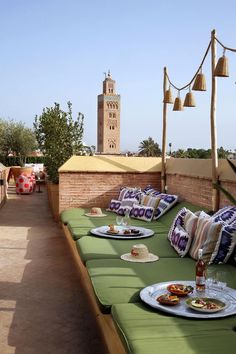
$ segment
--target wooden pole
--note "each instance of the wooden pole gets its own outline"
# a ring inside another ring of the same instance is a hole
[[[161,190],[164,194],[166,190],[166,125],[167,109],[167,105],[164,101],[164,98],[165,92],[167,89],[167,69],[168,68],[164,67],[163,87],[163,120],[162,139],[162,162],[161,181]]]
[[[211,103],[211,109],[210,113],[211,129],[211,140],[212,162],[212,183],[218,183],[218,165],[217,142],[216,119],[216,105],[217,83],[216,78],[214,75],[214,71],[216,64],[216,32],[214,29],[211,33],[211,45],[212,67],[211,65],[212,73],[212,80]],[[217,189],[213,188],[212,191],[212,210],[216,212],[219,208],[219,193]]]

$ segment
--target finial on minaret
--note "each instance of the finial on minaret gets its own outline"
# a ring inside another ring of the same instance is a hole
[[[107,76],[106,77],[106,72],[103,72],[104,76],[105,74],[105,80]]]
[[[108,77],[111,78],[111,74],[109,69],[108,72]]]

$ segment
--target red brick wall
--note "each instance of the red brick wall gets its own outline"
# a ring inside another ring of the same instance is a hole
[[[210,179],[197,178],[188,176],[180,175],[169,174],[167,177],[167,193],[173,194],[177,194],[181,200],[185,200],[193,204],[207,208],[211,210],[212,208],[212,183]]]
[[[82,173],[78,172],[74,173],[60,172],[59,209],[60,212],[70,207],[91,207],[96,206],[103,207],[107,207],[112,198],[116,199],[119,194],[119,188],[122,186],[129,186],[133,187],[135,186],[143,188],[150,183],[155,188],[159,190],[161,189],[161,176],[160,172],[152,173],[102,173],[94,172],[90,173],[86,172]]]
[[[224,189],[225,189],[232,195],[236,198],[236,181],[235,183],[228,181],[229,182],[224,181],[224,183],[222,180],[221,185]],[[220,207],[222,207],[226,205],[230,205],[231,204],[230,202],[221,191],[220,194]]]
[[[212,183],[211,179],[206,178],[192,177],[189,176],[169,174],[167,177],[167,193],[173,194],[177,194],[182,199],[192,203],[206,208],[212,211]],[[222,180],[221,185],[223,187],[234,196],[236,196],[236,183],[223,181]],[[231,205],[230,201],[226,198],[221,191],[219,196],[220,200],[220,208],[226,205]]]

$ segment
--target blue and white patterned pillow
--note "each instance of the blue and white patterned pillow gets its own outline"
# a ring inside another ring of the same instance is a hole
[[[236,222],[236,206],[226,206],[224,207],[215,213],[212,217],[216,222],[221,221],[223,221],[228,224],[232,224]]]
[[[154,215],[153,219],[156,220],[159,218],[169,210],[173,205],[177,203],[178,199],[178,196],[176,195],[164,194],[162,193],[157,196],[161,199],[157,208],[154,214]]]
[[[147,195],[157,196],[158,195],[162,192],[158,191],[155,189],[150,185],[146,186],[143,190],[143,193]]]
[[[139,201],[140,201],[141,189],[137,187],[131,188],[133,187],[122,187],[121,186],[119,195],[118,200],[123,201],[125,199],[133,198],[134,197]]]
[[[117,212],[121,205],[121,201],[119,200],[112,199],[110,202],[108,207],[107,210],[110,211],[117,213]]]
[[[222,228],[215,247],[210,259],[209,264],[222,264],[227,262],[231,255],[233,253],[236,246],[236,224],[231,225],[227,224],[224,224]]]
[[[192,240],[192,236],[191,236],[179,225],[177,225],[173,231],[170,239],[172,247],[174,248],[180,257],[184,257],[188,252],[190,248]]]
[[[145,206],[137,204],[135,204],[132,209],[130,213],[130,217],[138,219],[145,221],[149,221],[148,222],[152,221],[153,216],[154,212],[154,208],[153,207]]]
[[[139,200],[138,200],[136,195],[131,193],[132,194],[126,194],[126,196],[121,202],[121,204],[118,210],[117,209],[117,214],[123,216],[128,212],[129,214],[131,210],[132,209],[134,204],[139,204]]]
[[[187,210],[184,206],[183,208],[179,210],[179,211],[176,215],[173,221],[169,231],[168,236],[167,235],[168,240],[171,240],[172,234],[174,230],[177,226],[184,227],[184,218],[187,212]]]

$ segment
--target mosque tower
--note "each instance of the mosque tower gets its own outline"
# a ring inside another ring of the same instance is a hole
[[[107,75],[105,72],[105,79],[103,82],[103,93],[98,96],[97,122],[97,152],[108,154],[120,154],[120,95],[116,94],[115,84],[117,83],[112,78],[109,70]]]

